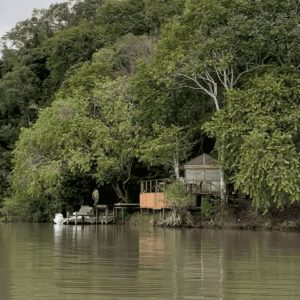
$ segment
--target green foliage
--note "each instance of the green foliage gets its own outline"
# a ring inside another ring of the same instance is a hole
[[[187,155],[186,156],[187,148],[190,146],[188,142],[184,132],[184,128],[174,126],[170,126],[169,128],[162,127],[157,124],[153,124],[153,133],[154,139],[146,139],[143,145],[141,150],[142,154],[142,160],[150,165],[163,164],[173,164],[174,157],[184,159]]]
[[[100,10],[102,5],[104,1],[102,0],[87,0],[83,1],[79,1],[74,4],[72,8],[72,13],[73,11],[72,18],[72,23],[76,24],[82,20],[86,20],[90,21],[95,19],[99,10]]]
[[[128,218],[127,222],[131,225],[138,226],[143,226],[148,225],[146,226],[152,225],[152,227],[154,223],[153,219],[153,215],[152,213],[148,213],[142,212],[144,213],[137,212],[129,215],[128,214]]]
[[[299,65],[299,58],[296,53],[298,48],[297,44],[300,38],[298,27],[300,16],[295,9],[296,4],[295,0],[285,1],[239,1],[196,0],[198,1],[186,1],[184,13],[178,18],[168,24],[163,31],[156,52],[155,58],[159,61],[161,78],[164,74],[168,79],[168,84],[189,88],[199,93],[199,99],[207,102],[207,97],[211,98],[208,105],[218,110],[223,107],[224,91],[241,86],[254,72],[259,72],[267,65],[281,65],[295,66]]]
[[[184,183],[179,180],[177,180],[167,185],[165,192],[165,198],[169,205],[172,207],[177,210],[181,210],[193,204],[193,198],[189,192],[188,192]]]
[[[70,27],[55,34],[52,38],[48,39],[43,43],[42,48],[44,48],[47,56],[47,66],[51,71],[51,75],[44,84],[55,90],[61,83],[64,75],[70,67],[80,62],[86,61],[91,59],[92,55],[95,51],[103,46],[103,35],[101,29],[88,22],[81,22],[79,25]]]
[[[122,201],[127,201],[127,192],[126,185],[130,179],[133,161],[138,156],[139,134],[139,129],[136,119],[133,99],[127,77],[121,76],[115,79],[111,78],[115,52],[109,49],[103,49],[95,55],[91,64],[86,63],[73,70],[72,74],[56,97],[52,105],[41,112],[36,123],[30,129],[23,129],[14,151],[14,168],[12,180],[13,197],[11,201],[35,201],[34,199],[51,203],[56,202],[62,197],[64,186],[70,176],[80,176],[84,174],[99,184],[112,183]]]
[[[178,162],[186,159],[193,146],[185,132],[184,128],[172,125],[168,128],[161,126],[157,124],[153,124],[153,130],[151,136],[147,136],[144,140],[141,146],[140,155],[140,159],[144,162],[149,166],[162,165],[175,168],[173,170],[175,176],[179,177]]]
[[[140,137],[139,134],[139,127],[135,119],[135,113],[133,105],[133,99],[128,85],[125,78],[121,77],[115,81],[104,84],[101,88],[96,91],[95,96],[99,99],[98,106],[100,117],[102,130],[97,132],[92,148],[95,156],[97,167],[97,172],[96,177],[99,182],[111,182],[113,179],[118,181],[130,178],[130,172],[132,167],[133,159],[137,157]]]
[[[205,199],[205,197],[202,201],[201,208],[201,214],[204,219],[210,219],[210,218],[212,215],[214,211],[213,205],[210,201],[209,203],[209,199]]]
[[[180,14],[183,8],[184,1],[180,0],[155,1],[147,0],[125,0],[121,1],[115,0],[110,0],[108,1],[104,1],[102,6],[97,15],[97,23],[105,28],[108,37],[112,42],[116,36],[124,35],[131,32],[135,35],[140,35],[144,34],[157,35],[161,26],[169,19],[175,15]]]
[[[299,149],[294,142],[299,135],[300,114],[299,105],[299,78],[292,74],[286,74],[278,72],[269,72],[250,81],[245,89],[232,91],[227,96],[227,103],[226,108],[214,116],[210,122],[205,125],[206,130],[217,139],[217,148],[223,150],[225,168],[232,176],[232,180],[235,184],[236,188],[250,195],[253,200],[253,205],[260,209],[267,210],[273,207],[281,207],[292,202],[300,200],[300,174],[299,170],[300,164]]]
[[[136,35],[144,34],[147,30],[145,25],[144,10],[144,5],[143,1],[133,0],[126,0],[122,1],[114,0],[109,1],[105,1],[102,7],[99,11],[97,15],[97,22],[105,28],[107,38],[113,43],[117,37],[124,35],[130,32]]]

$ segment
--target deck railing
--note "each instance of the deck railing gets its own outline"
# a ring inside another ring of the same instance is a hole
[[[204,180],[202,181],[191,181],[185,182],[186,187],[187,191],[191,193],[192,194],[209,194],[216,195],[220,194],[220,184],[218,181],[214,180]],[[141,187],[140,192],[143,193],[164,193],[166,187],[171,181],[168,179],[159,179],[155,180],[146,180],[141,182]]]
[[[167,184],[169,181],[168,179],[159,179],[155,180],[146,180],[141,182],[141,193],[161,193],[165,191],[165,188]]]

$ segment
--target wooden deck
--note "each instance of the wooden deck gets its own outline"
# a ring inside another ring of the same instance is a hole
[[[168,181],[167,179],[162,179],[158,180],[150,180],[142,181],[141,183],[141,187],[139,199],[140,199],[140,208],[143,209],[149,209],[158,210],[166,208],[169,208],[169,206],[165,199],[164,193],[166,185],[167,185]]]

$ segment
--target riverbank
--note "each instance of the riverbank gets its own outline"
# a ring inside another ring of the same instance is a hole
[[[208,216],[203,216],[200,210],[196,211],[189,211],[185,217],[182,226],[174,226],[170,225],[170,222],[164,222],[170,216],[170,212],[166,211],[165,213],[165,217],[163,218],[162,212],[158,211],[153,215],[153,211],[133,212],[125,215],[125,223],[134,226],[146,226],[169,227],[184,227],[210,229],[219,229],[256,230],[281,231],[296,231],[300,232],[300,206],[294,206],[283,210],[274,210],[264,215],[257,212],[250,207],[246,208],[236,207],[228,207],[222,215],[220,207],[215,207],[214,211]],[[0,216],[0,223],[12,223],[27,222],[17,216]],[[116,223],[123,223],[120,218]]]
[[[227,209],[223,216],[218,208],[210,217],[205,218],[201,216],[201,212],[190,212],[189,223],[182,226],[183,227],[201,228],[210,229],[229,229],[252,230],[300,231],[300,207],[293,207],[280,211],[277,210],[264,215],[259,213],[252,209],[245,209],[241,210],[233,207]],[[163,220],[161,215],[156,212],[155,217],[152,212],[148,213],[146,212],[142,214],[138,213],[128,214],[126,222],[134,226],[146,225],[155,226],[160,226]]]

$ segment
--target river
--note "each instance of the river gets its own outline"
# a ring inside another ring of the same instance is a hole
[[[36,300],[49,299],[53,300],[128,299],[190,299],[300,299],[300,233],[235,231],[219,231],[192,229],[174,230],[148,227],[114,226],[55,226],[48,224],[0,224],[0,300]]]

